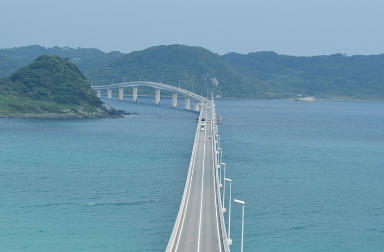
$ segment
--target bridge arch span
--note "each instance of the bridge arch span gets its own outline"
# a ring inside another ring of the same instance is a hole
[[[96,86],[92,86],[92,89],[96,91],[107,90],[117,89],[129,87],[132,88],[136,88],[141,86],[150,87],[155,88],[153,89],[165,90],[170,92],[174,94],[179,94],[192,99],[199,102],[209,102],[209,99],[206,98],[188,90],[173,86],[168,84],[155,82],[143,81],[134,81],[130,82],[124,82],[113,84]],[[133,95],[135,96],[135,90]]]

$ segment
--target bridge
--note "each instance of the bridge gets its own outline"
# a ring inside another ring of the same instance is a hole
[[[199,107],[200,103],[206,102],[209,100],[204,97],[187,90],[170,85],[162,83],[142,81],[136,81],[134,82],[125,82],[113,84],[97,86],[92,86],[92,89],[96,91],[98,97],[101,97],[102,91],[106,90],[106,95],[108,99],[112,99],[113,90],[118,88],[118,99],[123,101],[124,97],[124,92],[125,88],[132,88],[132,101],[137,103],[138,97],[138,87],[142,86],[146,87],[150,87],[155,89],[155,101],[156,105],[160,105],[160,96],[161,89],[172,93],[172,107],[176,108],[178,104],[178,95],[181,95],[185,97],[185,109],[190,111],[191,107],[191,99],[195,102],[194,109],[196,112],[199,111]]]
[[[225,173],[223,177],[220,149],[220,141],[218,133],[218,125],[213,96],[209,99],[206,98],[184,89],[161,83],[151,82],[126,82],[115,84],[100,86],[93,86],[92,89],[96,91],[100,98],[101,92],[106,90],[107,94],[107,98],[111,99],[113,94],[112,89],[118,89],[118,100],[124,100],[124,88],[128,87],[133,89],[132,101],[137,102],[137,97],[138,87],[143,86],[151,87],[155,89],[155,100],[157,105],[160,105],[160,90],[165,90],[172,93],[172,106],[177,108],[177,94],[185,96],[185,109],[190,109],[191,98],[195,103],[194,110],[199,111],[199,115],[191,157],[185,187],[177,217],[166,250],[168,252],[187,252],[191,251],[196,252],[213,252],[217,251],[222,252],[230,252],[229,246],[232,240],[227,235],[224,217],[225,210],[222,200],[221,188],[225,178]]]

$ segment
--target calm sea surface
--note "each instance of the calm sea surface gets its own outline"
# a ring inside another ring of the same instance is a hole
[[[66,120],[0,119],[0,252],[33,251],[39,252],[72,251],[164,251],[173,227],[184,187],[196,124],[197,114],[169,108],[169,100],[164,100],[167,104],[159,108],[152,105],[137,105],[112,101],[108,103],[116,107],[140,113],[122,119]],[[384,251],[384,102],[319,102],[307,103],[287,101],[236,100],[217,101],[217,112],[225,118],[220,128],[224,159],[228,168],[227,175],[233,179],[233,196],[246,201],[245,251]],[[240,206],[232,205],[232,251],[240,251]]]

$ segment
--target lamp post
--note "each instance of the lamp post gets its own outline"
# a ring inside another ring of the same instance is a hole
[[[222,203],[223,205],[222,206],[224,214],[226,212],[225,203],[225,191],[226,193],[225,186],[225,181],[223,181],[223,200],[222,200],[223,202]],[[221,163],[221,164],[223,167],[223,172],[222,170],[223,176],[223,180],[225,180],[226,176],[226,163]],[[221,181],[221,178],[220,179]]]
[[[218,162],[221,163],[222,157],[222,149],[220,146],[218,149],[217,147],[218,153],[217,152],[218,155]]]
[[[225,181],[228,182],[229,182],[229,203],[228,220],[228,235],[227,239],[228,245],[232,245],[232,240],[230,235],[231,229],[231,186],[232,180],[228,178],[225,178]]]
[[[240,200],[236,199],[234,199],[234,202],[242,205],[242,226],[241,241],[241,252],[243,252],[243,248],[244,234],[244,213],[245,201]]]
[[[217,167],[219,170],[219,188],[223,187],[222,186],[221,179],[222,174],[221,176],[222,172],[221,171],[222,169],[220,164],[218,164]]]

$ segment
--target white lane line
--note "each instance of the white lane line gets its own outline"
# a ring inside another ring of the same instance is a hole
[[[205,130],[204,139],[203,156],[203,160],[202,175],[201,192],[200,210],[199,223],[198,240],[198,247],[197,251],[199,252],[200,250],[200,245],[201,229],[202,211],[203,202],[203,198],[204,192],[203,194],[204,188],[204,176],[205,164],[206,146],[206,139],[207,127]],[[206,113],[205,120],[207,116],[207,109],[205,105],[206,110],[205,111]]]

